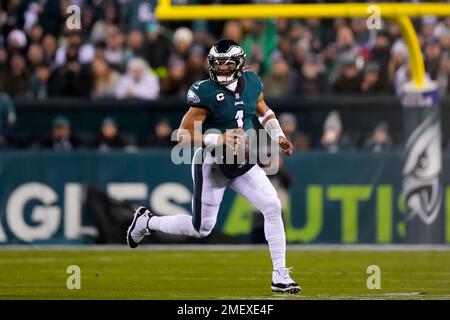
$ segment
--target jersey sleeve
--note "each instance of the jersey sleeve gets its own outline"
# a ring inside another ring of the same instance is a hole
[[[206,109],[210,113],[211,109],[208,105],[206,97],[203,95],[196,84],[193,84],[189,89],[187,94],[186,103],[191,107],[201,108]]]

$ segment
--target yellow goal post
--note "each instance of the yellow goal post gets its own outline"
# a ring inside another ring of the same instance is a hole
[[[171,0],[158,0],[158,5],[156,9],[156,14],[159,20],[194,20],[198,19],[217,20],[252,18],[264,19],[275,18],[308,18],[367,17],[373,13],[371,6],[376,5],[380,16],[395,20],[399,25],[409,53],[409,63],[413,82],[419,88],[425,87],[425,67],[420,47],[416,33],[410,19],[412,17],[431,15],[438,16],[450,16],[450,4],[440,3],[345,3],[334,4],[330,3],[322,4],[267,4],[207,5],[172,5]]]

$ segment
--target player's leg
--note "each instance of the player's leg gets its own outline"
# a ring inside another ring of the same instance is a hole
[[[194,184],[194,189],[192,201],[192,209],[193,215],[182,214],[178,214],[170,216],[157,216],[153,214],[148,210],[142,207],[137,209],[134,218],[127,235],[127,239],[130,247],[136,247],[143,237],[153,231],[158,231],[169,234],[176,235],[181,235],[200,238],[209,235],[213,228],[216,222],[220,204],[226,186],[228,182],[214,166],[210,161],[202,162],[198,160],[201,156],[201,151],[197,151],[194,156],[192,168],[192,176]]]
[[[263,170],[257,164],[253,168],[243,175],[233,179],[230,183],[230,187],[251,202],[264,216],[264,231],[266,239],[268,243],[273,265],[272,290],[282,292],[298,292],[300,288],[289,276],[289,271],[286,267],[286,243],[284,227],[282,217],[282,212],[281,203],[275,189]]]
[[[155,230],[170,234],[181,235],[185,235],[193,237],[204,237],[209,235],[216,223],[219,208],[228,181],[224,179],[219,170],[216,170],[215,165],[207,162],[201,163],[194,162],[192,168],[193,185],[192,210],[192,215],[180,214],[172,216],[154,217],[149,220],[148,226],[150,230]],[[195,158],[201,153],[196,153]]]

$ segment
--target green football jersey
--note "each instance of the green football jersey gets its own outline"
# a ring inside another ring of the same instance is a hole
[[[248,71],[244,71],[243,76],[239,78],[237,88],[234,92],[218,84],[210,79],[205,80],[194,83],[190,88],[187,95],[187,102],[190,107],[195,107],[207,109],[207,116],[203,124],[202,130],[203,134],[207,129],[216,129],[223,133],[228,129],[242,128],[246,130],[253,128],[252,120],[256,113],[256,105],[260,94],[263,90],[263,85],[259,76],[254,72]]]

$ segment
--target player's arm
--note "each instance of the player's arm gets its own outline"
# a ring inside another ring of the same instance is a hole
[[[293,146],[291,142],[286,138],[280,125],[274,113],[265,102],[262,91],[258,98],[256,109],[257,114],[259,120],[261,124],[269,134],[272,139],[278,143],[285,154],[291,155],[293,151]]]
[[[190,107],[188,111],[184,116],[181,122],[180,127],[178,131],[177,137],[177,141],[180,143],[190,144],[190,145],[195,147],[224,145],[225,144],[233,149],[234,145],[235,137],[238,135],[232,132],[228,132],[223,134],[218,134],[212,133],[204,135],[200,132],[199,128],[207,116],[207,110],[203,108]]]

